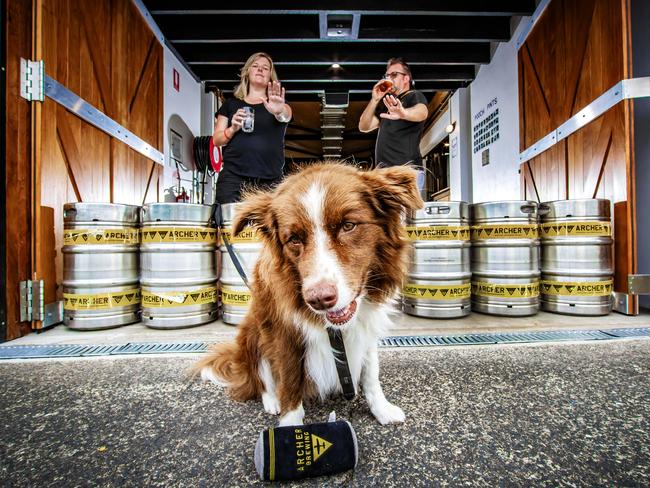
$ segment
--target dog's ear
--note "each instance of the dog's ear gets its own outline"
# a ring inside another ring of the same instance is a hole
[[[396,166],[392,167],[377,169],[364,173],[363,175],[371,189],[374,197],[378,199],[381,205],[384,210],[414,210],[422,208],[424,204],[417,187],[417,179],[418,171],[408,166]]]
[[[243,200],[238,207],[233,218],[232,235],[236,236],[243,231],[246,226],[250,226],[254,228],[264,236],[271,237],[274,231],[274,221],[270,207],[273,199],[273,193],[264,191],[256,192],[245,194]]]

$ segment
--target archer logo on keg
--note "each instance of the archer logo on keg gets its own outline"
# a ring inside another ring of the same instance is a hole
[[[232,230],[229,228],[222,228],[220,231],[222,236],[228,239],[229,243],[257,242],[260,240],[255,229],[254,229],[248,227],[243,230],[235,237],[232,236]]]
[[[403,287],[402,293],[404,297],[416,299],[441,300],[447,300],[470,297],[470,284],[468,283],[463,285],[453,286],[420,285],[408,284]]]
[[[216,287],[207,287],[193,291],[182,291],[160,292],[143,291],[142,296],[142,305],[148,307],[174,307],[200,305],[217,302],[218,298],[218,291]]]
[[[608,237],[606,236],[611,236],[611,224],[608,222],[575,222],[571,223],[542,223],[541,230],[542,237],[569,236]]]
[[[222,290],[222,300],[223,304],[240,306],[244,306],[248,304],[252,298],[250,292],[242,292],[230,289],[224,287]]]
[[[197,242],[216,243],[216,230],[211,228],[205,227],[144,227],[142,230],[142,243],[159,242]]]
[[[139,233],[138,229],[76,229],[64,231],[64,245],[95,244],[137,244],[139,241]]]
[[[406,228],[407,238],[412,241],[423,240],[469,240],[469,226],[460,226],[456,227],[450,226],[427,226],[417,227],[407,226]]]
[[[94,310],[109,309],[115,307],[123,307],[133,305],[140,303],[140,290],[128,290],[119,292],[95,294],[82,294],[64,293],[64,310]]]
[[[538,282],[523,284],[504,284],[481,282],[472,282],[471,289],[471,294],[478,296],[505,298],[531,298],[539,296],[540,287]]]
[[[471,231],[471,237],[474,240],[489,239],[503,239],[532,238],[538,238],[538,228],[537,224],[521,224],[519,225],[484,225],[472,226]]]
[[[594,282],[562,282],[543,280],[541,284],[543,293],[547,295],[568,296],[608,296],[612,293],[613,287],[613,281],[609,280]]]

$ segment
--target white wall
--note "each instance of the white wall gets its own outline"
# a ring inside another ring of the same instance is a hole
[[[517,53],[516,42],[529,17],[523,17],[519,23],[509,43],[499,43],[490,64],[481,66],[474,81],[469,85],[472,134],[477,125],[488,117],[498,109],[499,136],[497,140],[488,145],[489,151],[489,165],[482,166],[482,149],[474,154],[474,147],[470,148],[472,163],[472,196],[475,203],[497,200],[520,199],[519,154],[519,111],[518,88]]]
[[[174,174],[176,170],[176,164],[170,159],[169,126],[170,117],[175,113],[179,116],[195,137],[201,135],[201,84],[197,82],[167,47],[163,46],[164,54],[164,75],[163,79],[164,85],[164,151],[165,160],[164,183],[165,189],[177,185],[177,180]],[[189,189],[191,185],[191,173],[181,171],[182,185]],[[174,68],[179,74],[180,87],[178,92],[174,87],[173,80],[173,72]],[[191,144],[193,141],[184,141],[184,144]]]

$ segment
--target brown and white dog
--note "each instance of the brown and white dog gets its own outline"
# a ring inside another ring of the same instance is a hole
[[[404,422],[404,412],[385,398],[379,380],[377,345],[378,337],[389,322],[389,315],[405,272],[408,247],[402,231],[401,217],[405,210],[421,208],[423,204],[416,186],[416,171],[402,166],[364,172],[343,164],[317,164],[289,177],[272,192],[259,192],[248,196],[236,213],[232,231],[235,236],[248,225],[256,228],[264,243],[253,274],[251,307],[240,325],[236,342],[215,346],[194,368],[203,379],[227,386],[233,399],[244,401],[261,397],[266,412],[280,415],[280,426],[302,424],[304,416],[303,399],[316,396],[322,399],[333,393],[342,391],[326,328],[341,328],[355,391],[361,386],[371,411],[381,424]]]

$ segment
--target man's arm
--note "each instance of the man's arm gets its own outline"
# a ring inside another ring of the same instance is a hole
[[[422,103],[418,103],[412,107],[406,108],[404,107],[399,99],[391,95],[389,95],[383,100],[389,112],[380,114],[380,117],[392,120],[404,120],[417,123],[425,120],[428,115],[428,109],[426,105]]]
[[[371,99],[361,116],[358,125],[359,131],[364,132],[371,132],[379,127],[379,119],[376,117],[375,112],[378,102],[373,99]]]
[[[361,132],[370,132],[378,128],[380,123],[379,119],[375,114],[376,109],[382,98],[387,93],[386,89],[383,90],[379,88],[382,84],[382,79],[373,86],[371,100],[362,114],[360,118],[358,127]]]

